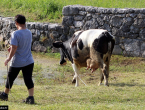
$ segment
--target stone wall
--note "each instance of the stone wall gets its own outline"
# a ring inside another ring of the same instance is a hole
[[[66,33],[68,36],[72,36],[73,32],[72,31],[82,30],[93,29],[105,29],[109,31],[110,33],[114,35],[116,39],[116,43],[115,48],[113,52],[113,54],[122,54],[125,56],[130,56],[145,57],[145,9],[138,9],[128,8],[124,9],[114,8],[101,8],[89,6],[85,6],[75,5],[74,6],[70,5],[72,6],[67,6],[63,7],[63,16],[62,26],[63,24],[67,30],[68,27],[71,32],[70,33],[66,32]]]
[[[59,25],[61,24],[53,23],[44,23],[32,22],[28,22],[27,21],[26,26],[32,33],[33,40],[32,43],[32,51],[43,52],[47,52],[48,49],[52,47],[52,42],[56,41],[54,40],[59,40],[61,39],[60,35],[61,36],[63,32],[63,26]],[[10,17],[6,18],[0,17],[0,41],[5,42],[6,42],[6,44],[10,41],[11,33],[16,30],[16,27],[14,22],[14,18]],[[58,50],[54,48],[52,48],[53,51],[57,51],[58,53]],[[2,47],[1,45],[0,47]]]
[[[73,5],[69,5],[71,6],[65,6],[62,11],[63,15],[63,19],[62,24],[52,23],[47,23],[27,22],[26,27],[32,31],[33,37],[32,50],[35,51],[46,52],[48,47],[49,49],[52,45],[52,41],[53,42],[57,40],[65,41],[71,37],[75,31],[81,30],[94,29],[105,29],[115,36],[116,40],[115,48],[114,49],[113,54],[117,54],[117,55],[121,54],[125,56],[130,56],[145,57],[145,9],[140,9],[128,8],[124,9],[114,8],[101,8],[89,6]],[[12,18],[6,18],[0,17],[0,40],[4,40],[5,41],[9,40],[12,31],[16,30],[16,28]],[[54,48],[53,49],[55,52]]]

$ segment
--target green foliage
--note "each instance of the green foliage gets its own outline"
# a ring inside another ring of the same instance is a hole
[[[40,64],[37,62],[38,63],[34,63],[34,67],[33,72],[37,73],[41,71],[42,69],[42,64]]]
[[[64,1],[60,0],[1,0],[0,5],[1,8],[0,13],[4,14],[6,16],[13,16],[19,13],[23,14],[27,17],[29,21],[41,21],[58,22],[56,21],[60,22],[62,21],[58,19],[62,19],[62,10],[64,6],[69,5],[73,5],[78,4],[86,6],[102,7],[107,8],[144,8],[144,4],[145,0],[62,0]]]

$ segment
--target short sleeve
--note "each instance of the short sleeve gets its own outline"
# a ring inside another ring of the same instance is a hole
[[[10,43],[11,45],[15,45],[18,46],[18,41],[17,37],[16,32],[13,32],[11,36],[11,39]]]

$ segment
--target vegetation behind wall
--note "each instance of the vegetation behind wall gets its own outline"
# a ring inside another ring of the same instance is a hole
[[[85,6],[92,6],[96,7],[113,8],[144,8],[144,6],[145,0],[0,0],[0,5],[1,9],[0,12],[0,16],[2,16],[2,15],[6,17],[11,16],[11,17],[14,16],[19,13],[23,14],[27,17],[29,21],[33,21],[50,22],[59,22],[59,24],[62,20],[62,8],[67,5],[72,5],[79,4]]]

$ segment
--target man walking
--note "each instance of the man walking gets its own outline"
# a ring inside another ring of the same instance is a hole
[[[25,23],[26,23],[26,19],[25,16],[21,15],[16,15],[15,18],[15,24],[18,30],[17,30],[12,33],[11,40],[10,44],[11,44],[10,48],[8,49],[9,53],[9,55],[7,59],[5,61],[5,66],[7,65],[10,60],[10,67],[8,73],[8,75],[4,92],[3,91],[0,95],[0,99],[3,100],[7,101],[8,100],[8,96],[9,92],[12,87],[13,83],[20,71],[21,69],[23,74],[25,84],[28,90],[29,95],[24,101],[25,103],[34,104],[34,96],[33,98],[34,92],[34,84],[32,78],[32,74],[34,65],[34,61],[31,53],[31,49],[32,35],[31,31],[27,29]]]

